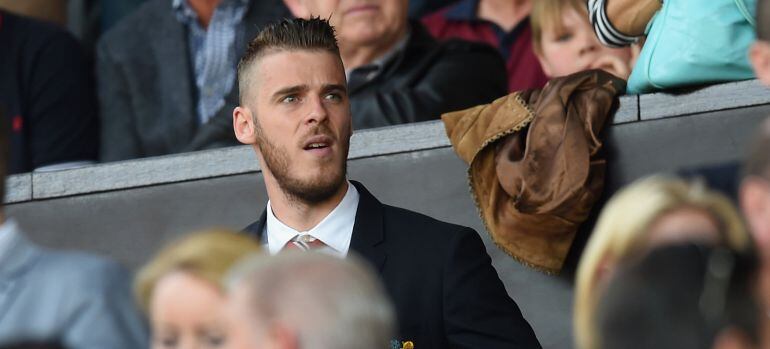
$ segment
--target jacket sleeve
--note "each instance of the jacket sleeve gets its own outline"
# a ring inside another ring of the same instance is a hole
[[[144,155],[136,132],[134,111],[132,107],[130,89],[121,67],[113,57],[107,42],[103,40],[99,44],[97,50],[97,81],[101,120],[100,136],[101,140],[100,153],[100,160],[104,162],[123,160],[141,157]]]
[[[81,304],[77,312],[73,313],[67,327],[62,335],[62,339],[66,347],[74,349],[124,349],[147,348],[148,342],[147,328],[138,313],[131,292],[131,277],[127,270],[113,262],[105,262],[93,267],[89,267],[89,277],[82,292],[87,293],[87,299]]]
[[[444,313],[447,337],[452,348],[541,348],[533,330],[529,324],[523,317],[516,303],[510,298],[496,272],[481,240],[477,233],[469,228],[465,228],[454,236],[444,275],[445,284],[443,289]]]
[[[26,116],[30,142],[29,162],[33,169],[45,166],[78,161],[95,161],[97,157],[98,133],[97,104],[91,70],[88,64],[84,51],[74,37],[62,31],[57,31],[46,38],[40,49],[34,56],[33,69],[30,73],[29,89],[25,98],[28,102],[29,110]]]
[[[368,127],[374,127],[438,119],[444,113],[487,103],[507,93],[507,75],[503,60],[493,48],[481,45],[455,41],[450,41],[443,44],[442,48],[430,53],[433,59],[425,59],[415,63],[423,66],[412,68],[415,73],[411,74],[405,83],[398,86],[387,86],[372,92],[366,92],[359,96],[351,96],[351,108],[354,119],[359,119],[353,124]]]

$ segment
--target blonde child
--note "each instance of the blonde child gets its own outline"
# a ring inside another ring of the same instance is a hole
[[[533,3],[533,8],[530,20],[533,34],[533,47],[544,71],[549,78],[559,77],[590,69],[602,69],[624,79],[628,79],[635,56],[632,48],[611,48],[602,45],[597,38],[588,20],[586,5],[584,0],[538,0]]]

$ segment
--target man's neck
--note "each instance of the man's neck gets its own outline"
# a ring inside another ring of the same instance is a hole
[[[207,28],[215,11],[217,6],[221,3],[222,0],[185,0],[196,13],[198,17],[199,22],[203,28]]]
[[[478,17],[492,22],[501,27],[504,31],[509,32],[530,14],[532,6],[532,0],[480,0],[477,12]]]
[[[308,204],[300,201],[284,192],[277,186],[268,186],[268,195],[273,213],[277,219],[287,226],[297,231],[308,231],[317,225],[335,209],[340,203],[347,193],[349,184],[346,179],[335,194],[334,193],[330,198],[319,203]]]
[[[346,71],[349,71],[354,69],[371,63],[391,50],[406,36],[408,32],[408,28],[406,26],[398,35],[394,35],[392,39],[385,42],[377,40],[370,45],[346,45],[342,42],[339,43],[341,57]]]

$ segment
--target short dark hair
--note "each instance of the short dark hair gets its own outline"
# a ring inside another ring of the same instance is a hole
[[[757,2],[756,21],[756,25],[757,39],[764,41],[770,41],[770,0],[760,0]]]
[[[243,101],[243,95],[249,84],[249,80],[245,75],[253,63],[268,52],[279,50],[311,50],[324,51],[340,56],[339,49],[334,29],[327,20],[319,17],[312,17],[308,19],[297,18],[293,19],[286,19],[266,25],[248,45],[238,65],[238,82],[241,101]]]
[[[761,124],[753,139],[743,166],[743,176],[754,176],[768,180],[770,180],[770,117],[767,117]]]
[[[690,349],[711,347],[720,330],[732,327],[743,332],[756,343],[758,339],[758,322],[761,315],[759,304],[753,291],[757,275],[758,266],[755,254],[737,252],[726,248],[692,244],[666,246],[652,251],[638,263],[620,268],[605,292],[599,305],[597,323],[602,348],[647,349]]]

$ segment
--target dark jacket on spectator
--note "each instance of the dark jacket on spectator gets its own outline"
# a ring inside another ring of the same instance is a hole
[[[497,48],[506,61],[506,66],[508,74],[508,91],[513,92],[528,89],[543,87],[548,80],[534,52],[532,42],[532,34],[529,19],[525,19],[512,30],[507,32],[496,24],[487,20],[479,18],[477,12],[479,0],[462,0],[423,18],[422,22],[433,36],[441,40],[445,40],[454,38],[484,43]]]
[[[232,129],[232,110],[238,103],[238,91],[236,82],[226,97],[224,105],[207,123],[200,125],[196,111],[195,80],[188,50],[188,39],[185,26],[175,17],[170,0],[149,0],[102,37],[97,48],[98,61],[97,66],[102,117],[102,161],[110,161],[199,150],[238,144]],[[290,16],[287,8],[279,0],[252,0],[241,25],[245,25],[244,35],[237,36],[235,44],[236,58],[241,56],[247,44],[258,32],[263,25],[271,21]]]
[[[359,129],[438,119],[444,113],[487,103],[505,94],[507,90],[507,82],[504,61],[494,49],[485,45],[456,40],[440,43],[433,39],[418,22],[412,22],[410,36],[403,50],[397,53],[387,62],[378,76],[358,87],[351,87],[349,93],[350,97],[354,128]]]
[[[2,122],[9,122],[11,131],[8,174],[26,172],[45,166],[64,163],[96,160],[98,143],[97,107],[92,78],[84,51],[74,37],[55,25],[13,15],[0,9],[0,108],[4,108],[6,117]]]

